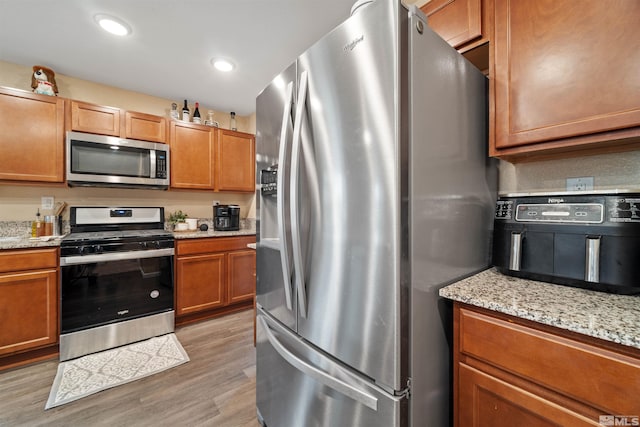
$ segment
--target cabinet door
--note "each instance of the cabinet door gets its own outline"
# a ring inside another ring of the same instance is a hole
[[[0,354],[2,355],[36,348],[57,343],[58,337],[58,315],[57,270],[40,270],[0,274],[0,324],[2,328],[0,335]]]
[[[225,264],[225,253],[209,254],[181,257],[177,258],[176,277],[176,315],[182,315],[194,313],[222,306],[224,302]]]
[[[430,27],[452,46],[457,48],[474,40],[482,37],[482,0],[432,0],[420,8],[427,17],[427,22]]]
[[[218,132],[217,155],[217,162],[216,166],[217,176],[217,189],[221,191],[255,192],[255,137],[250,134],[220,129]]]
[[[64,182],[64,100],[60,98],[1,88],[0,96],[0,180],[9,180],[39,182]]]
[[[256,276],[256,259],[255,250],[251,250],[230,252],[228,255],[228,303],[232,304],[241,301],[252,300],[255,294]]]
[[[120,137],[120,110],[116,108],[96,105],[74,101],[71,101],[71,130],[75,131],[106,135]]]
[[[491,44],[494,58],[492,88],[494,99],[490,155],[496,155],[584,148],[598,148],[593,144],[640,135],[640,75],[638,68],[640,53],[637,42],[640,38],[640,1],[605,2],[598,0],[554,0],[520,1],[495,1],[495,34]]]
[[[515,425],[519,427],[592,426],[598,426],[598,420],[591,420],[504,381],[498,379],[464,364],[460,363],[457,400],[454,404],[456,411],[454,426],[476,426],[511,427]]]
[[[163,117],[147,114],[127,111],[125,114],[125,138],[163,143],[166,143],[166,138],[167,126],[166,119]]]
[[[214,190],[214,143],[215,133],[208,127],[174,121],[171,125],[171,136],[170,140],[171,152],[171,188],[201,189]]]

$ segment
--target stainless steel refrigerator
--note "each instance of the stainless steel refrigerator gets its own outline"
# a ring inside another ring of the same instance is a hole
[[[257,408],[260,421],[269,427],[350,426],[447,426],[451,421],[451,307],[437,295],[440,287],[488,267],[497,171],[487,155],[487,78],[427,27],[424,16],[414,7],[408,9],[397,0],[358,1],[350,17],[305,52],[257,97],[257,370]]]

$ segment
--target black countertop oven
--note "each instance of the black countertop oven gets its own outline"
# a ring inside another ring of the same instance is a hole
[[[503,274],[607,292],[626,294],[640,294],[640,193],[567,194],[549,194],[517,195],[501,197],[497,200],[494,226],[493,263]]]

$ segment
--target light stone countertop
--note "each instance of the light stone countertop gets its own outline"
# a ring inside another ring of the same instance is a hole
[[[439,293],[441,297],[571,331],[597,338],[640,349],[640,296],[631,296],[612,294],[524,279],[504,275],[491,268],[440,289]]]
[[[44,247],[54,247],[59,246],[61,241],[64,236],[49,236],[37,238],[30,238],[28,233],[30,222],[0,222],[0,250],[37,248]],[[208,223],[209,227],[208,231],[198,231],[172,232],[176,240],[186,239],[249,236],[256,235],[255,220],[247,220],[245,219],[241,221],[241,228],[237,231],[217,231],[213,230],[212,224]]]

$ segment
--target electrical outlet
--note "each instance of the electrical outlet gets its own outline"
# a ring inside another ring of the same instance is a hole
[[[41,199],[41,209],[45,210],[49,210],[53,209],[54,205],[54,197],[50,196],[42,196]]]
[[[566,191],[588,191],[593,190],[594,186],[594,177],[579,177],[575,178],[566,178]]]

